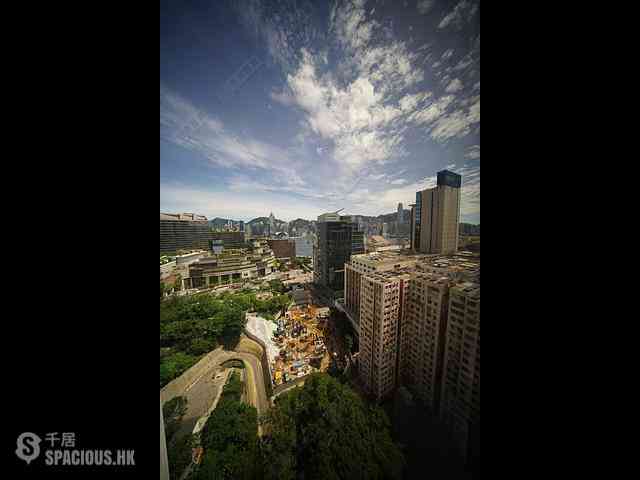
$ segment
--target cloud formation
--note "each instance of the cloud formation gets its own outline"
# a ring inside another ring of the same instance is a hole
[[[274,104],[268,118],[285,113],[295,119],[293,128],[280,138],[257,134],[261,128],[248,124],[239,133],[221,111],[200,109],[184,96],[161,86],[161,138],[198,155],[222,173],[220,184],[234,201],[260,194],[269,201],[280,202],[284,193],[292,196],[309,210],[345,207],[355,213],[375,214],[394,210],[398,202],[412,203],[416,192],[435,182],[435,171],[448,164],[453,169],[469,160],[479,160],[479,150],[467,149],[459,141],[479,132],[480,110],[479,83],[479,37],[469,39],[469,51],[458,45],[448,45],[439,39],[449,29],[462,29],[473,19],[478,7],[468,0],[461,1],[444,13],[436,2],[428,0],[413,4],[426,21],[433,21],[436,25],[431,37],[402,41],[394,25],[361,0],[336,1],[321,22],[316,17],[322,11],[315,2],[283,0],[270,9],[260,0],[248,0],[236,3],[241,22],[265,49],[284,82],[274,82],[264,87],[265,109]],[[479,215],[479,166],[477,171],[464,171],[477,176],[477,183],[465,183],[465,215]],[[209,196],[197,189],[191,189],[196,198],[210,200],[223,198],[221,193]]]

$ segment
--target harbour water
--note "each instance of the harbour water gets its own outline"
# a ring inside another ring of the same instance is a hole
[[[296,256],[307,257],[312,257],[313,253],[313,235],[304,235],[306,236],[294,237],[291,238],[295,240],[296,250]]]

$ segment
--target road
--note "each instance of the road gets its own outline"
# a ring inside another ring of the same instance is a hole
[[[261,363],[254,355],[248,353],[222,350],[219,346],[209,368],[180,394],[187,398],[187,409],[177,436],[181,436],[192,432],[199,418],[205,415],[211,406],[219,391],[223,387],[225,377],[222,373],[223,369],[222,364],[228,360],[235,359],[243,360],[247,367],[246,387],[249,404],[256,408],[259,416],[265,413],[269,407],[269,400],[266,393]]]

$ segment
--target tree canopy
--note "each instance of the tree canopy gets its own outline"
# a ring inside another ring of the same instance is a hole
[[[238,374],[234,373],[225,386],[217,407],[208,419],[201,433],[201,444],[204,450],[203,458],[193,478],[197,480],[226,479],[252,479],[257,477],[260,464],[259,448],[257,433],[257,412],[255,408],[240,402],[242,387]]]
[[[389,421],[385,413],[379,408],[366,405],[351,388],[324,373],[310,375],[303,387],[294,389],[280,397],[275,406],[266,415],[265,424],[270,433],[263,443],[264,473],[266,479],[295,479],[303,475],[305,479],[345,479],[368,478],[375,479],[401,479],[404,460],[402,454],[391,438]]]
[[[226,292],[218,296],[208,294],[180,297],[172,297],[160,303],[160,348],[165,350],[160,359],[160,387],[178,376],[195,363],[203,355],[214,349],[221,343],[230,348],[236,344],[246,324],[244,312],[253,311],[263,315],[274,315],[290,302],[288,295],[277,295],[267,300],[257,300],[255,294],[244,292],[236,293]]]

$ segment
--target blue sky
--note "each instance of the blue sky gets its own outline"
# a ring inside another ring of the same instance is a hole
[[[461,218],[465,222],[480,223],[480,59],[479,2],[424,0],[419,1],[385,0],[333,2],[307,1],[209,0],[161,4],[160,75],[160,211],[185,212],[243,220],[274,213],[278,219],[314,218],[321,213],[342,208],[350,214],[374,215],[396,211],[398,202],[413,204],[415,192],[435,185],[436,171],[447,168],[463,175]]]

